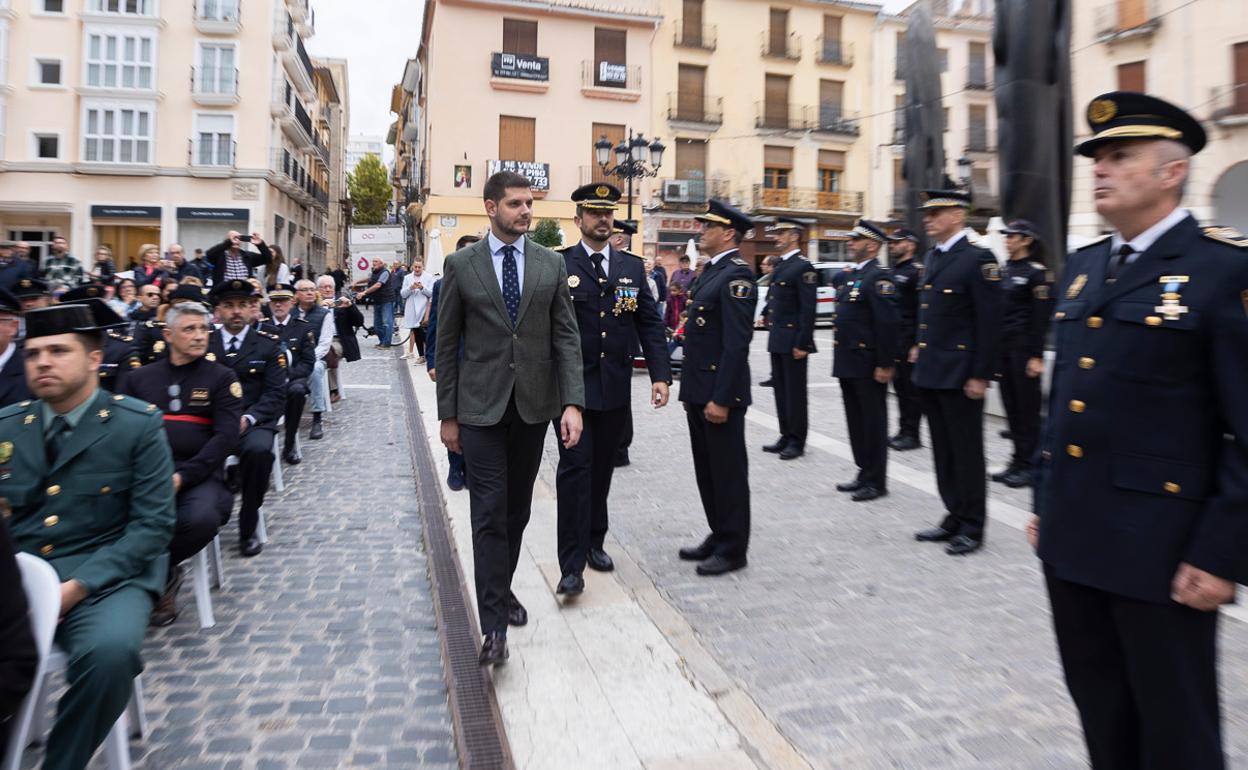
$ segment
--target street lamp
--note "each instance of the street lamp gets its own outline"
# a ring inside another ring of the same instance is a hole
[[[628,221],[632,221],[633,179],[657,176],[666,147],[657,139],[649,143],[640,132],[634,135],[631,127],[628,131],[628,139],[614,146],[604,135],[594,144],[595,158],[604,176],[618,178],[627,182],[628,210]],[[615,156],[615,165],[611,166],[611,155],[613,151]]]

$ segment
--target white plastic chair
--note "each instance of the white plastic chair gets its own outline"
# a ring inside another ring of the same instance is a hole
[[[32,630],[39,658],[32,690],[22,704],[13,723],[8,747],[0,770],[19,770],[24,749],[32,743],[31,736],[39,741],[44,732],[44,715],[46,710],[47,676],[67,667],[66,655],[52,645],[60,610],[60,579],[53,567],[45,561],[29,554],[19,553],[17,558],[29,604]],[[127,770],[131,767],[128,740],[128,724],[134,724],[134,737],[142,737],[147,728],[146,715],[143,708],[141,679],[136,676],[131,700],[110,731],[102,748],[106,765],[111,770]]]
[[[215,618],[212,607],[211,588],[214,583],[217,588],[221,587],[222,570],[218,535],[209,543],[192,557],[192,568],[193,590],[196,602],[198,616],[201,628],[212,628],[215,624]],[[210,562],[212,572],[215,572],[215,580],[210,574]]]

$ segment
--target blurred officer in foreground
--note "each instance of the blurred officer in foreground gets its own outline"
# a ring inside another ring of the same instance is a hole
[[[1093,136],[1077,149],[1093,160],[1094,197],[1098,213],[1115,229],[1111,237],[1071,254],[1058,288],[1055,315],[1056,360],[1036,486],[1036,514],[1028,533],[1042,560],[1067,684],[1080,714],[1093,768],[1224,768],[1217,677],[1217,608],[1234,600],[1237,583],[1248,579],[1248,362],[1248,240],[1231,228],[1202,228],[1180,204],[1194,154],[1204,147],[1207,136],[1196,119],[1171,104],[1142,94],[1121,92],[1097,96],[1086,112]]]
[[[133,337],[127,333],[125,320],[119,318],[118,325],[104,331],[105,343],[102,360],[98,373],[101,387],[111,392],[119,392],[125,377],[132,371],[140,367],[142,363],[135,350]],[[85,284],[65,292],[61,297],[60,304],[72,304],[89,302],[104,301],[107,292],[104,286],[97,284]]]
[[[745,437],[745,412],[751,401],[748,356],[757,296],[753,271],[739,254],[738,245],[754,224],[743,212],[712,198],[706,213],[696,218],[706,224],[699,243],[703,254],[712,255],[689,301],[680,392],[680,399],[685,405],[697,484],[711,534],[696,546],[679,550],[680,559],[698,562],[698,575],[719,575],[746,567],[750,528],[750,495]]]
[[[296,288],[289,284],[278,284],[269,294],[269,307],[272,313],[271,325],[280,338],[287,355],[287,385],[285,405],[285,434],[283,458],[289,464],[299,464],[302,459],[298,449],[298,432],[301,419],[310,391],[310,381],[315,369],[318,338],[321,329],[292,315]]]
[[[21,312],[20,301],[8,291],[0,289],[0,407],[6,406],[31,398],[25,375],[25,370],[21,344],[17,337],[21,324]]]
[[[780,435],[776,442],[763,447],[763,451],[778,454],[781,460],[793,460],[803,455],[808,431],[808,355],[817,351],[813,335],[816,315],[818,275],[814,267],[801,253],[806,224],[797,219],[779,218],[771,229],[781,251],[773,270],[765,311],[770,327],[767,346],[770,357],[772,377]]]
[[[899,321],[899,344],[897,348],[897,364],[892,384],[898,400],[899,424],[897,433],[890,439],[889,447],[897,451],[906,451],[921,448],[920,430],[922,413],[921,399],[912,379],[914,366],[909,360],[909,352],[916,343],[918,306],[918,295],[925,267],[915,258],[919,239],[912,231],[902,228],[894,232],[889,241],[889,253],[892,258],[891,276],[896,289],[896,303]]]
[[[35,278],[23,278],[17,282],[16,288],[13,293],[21,302],[23,312],[50,306],[52,302],[52,297],[47,283],[41,279]]]

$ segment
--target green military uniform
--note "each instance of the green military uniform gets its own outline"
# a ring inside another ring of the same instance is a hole
[[[48,738],[44,770],[77,770],[85,766],[127,704],[133,679],[142,669],[140,652],[152,605],[165,586],[169,545],[175,519],[172,461],[159,410],[143,401],[97,389],[83,404],[62,417],[69,426],[52,461],[46,448],[57,414],[41,400],[25,401],[0,410],[0,511],[8,523],[17,549],[46,558],[64,581],[77,580],[88,594],[59,624],[55,642],[68,655],[68,689],[59,704],[56,722]]]

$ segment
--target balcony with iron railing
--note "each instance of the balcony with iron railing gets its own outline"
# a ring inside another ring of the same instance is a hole
[[[969,67],[965,88],[969,91],[990,91],[993,87],[985,64],[982,62]]]
[[[284,68],[297,89],[307,98],[312,98],[315,94],[314,69],[294,19],[289,13],[282,12],[278,19],[274,31],[274,47],[279,53]]]
[[[907,209],[907,192],[904,186],[899,189],[895,189],[892,196],[892,200],[893,212],[905,212]]]
[[[778,131],[804,131],[808,128],[809,107],[797,105],[785,102],[765,102],[756,102],[756,112],[755,129]]]
[[[754,184],[753,189],[752,208],[756,211],[793,211],[835,213],[859,215],[863,212],[864,193],[853,191],[825,191],[814,188],[792,187],[781,188],[769,187],[764,184]]]
[[[237,34],[241,28],[241,0],[195,0],[193,11],[194,24],[197,31],[207,34]]]
[[[1212,105],[1211,118],[1217,124],[1228,127],[1241,126],[1248,126],[1248,82],[1218,88],[1214,90],[1210,101]]]
[[[196,103],[206,106],[225,106],[237,104],[240,100],[239,87],[239,69],[232,67],[200,66],[191,68],[191,85],[192,97]]]
[[[801,37],[795,33],[790,33],[783,37],[773,35],[768,31],[764,31],[761,35],[761,55],[769,58],[784,59],[797,61],[801,59]]]
[[[822,64],[846,67],[853,66],[853,54],[852,43],[847,43],[839,39],[826,39],[821,35],[816,38],[817,61]]]
[[[702,206],[711,198],[729,198],[730,184],[729,180],[721,178],[708,179],[703,176],[689,178],[667,178],[659,181],[658,193],[665,206],[677,207],[683,204]]]
[[[1116,0],[1095,9],[1094,24],[1094,36],[1097,42],[1106,42],[1119,39],[1151,36],[1161,26],[1163,15],[1160,0]]]
[[[678,47],[698,49],[709,51],[714,51],[717,47],[717,27],[713,25],[688,25],[678,20],[675,24],[674,37],[674,45]]]
[[[984,126],[971,126],[967,135],[967,141],[965,149],[966,153],[993,153],[996,149],[991,142],[988,129]]]
[[[696,94],[686,94],[678,92],[669,92],[668,97],[667,117],[669,121],[690,124],[704,129],[713,130],[723,124],[723,98]]]
[[[856,114],[847,113],[840,106],[828,105],[807,108],[807,126],[810,130],[822,133],[840,135],[846,137],[855,138],[859,136],[861,131],[860,121]]]
[[[642,73],[640,67],[593,60],[582,60],[582,93],[590,97],[626,101],[639,101],[641,94]]]
[[[237,142],[222,135],[204,136],[198,140],[188,138],[188,153],[187,164],[193,177],[225,177],[231,175],[236,166],[237,152]]]

